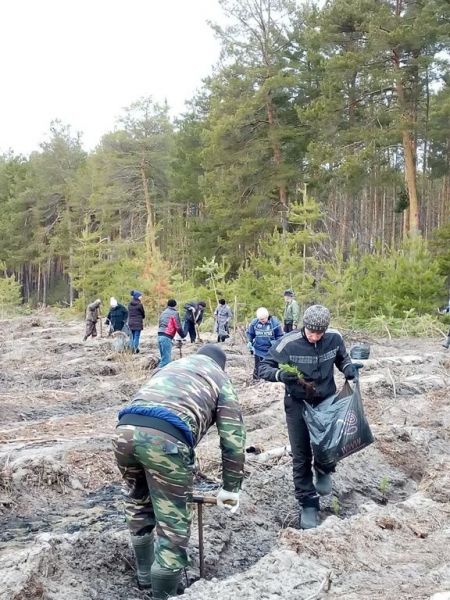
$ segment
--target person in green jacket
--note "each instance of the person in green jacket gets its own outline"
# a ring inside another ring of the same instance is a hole
[[[297,328],[298,324],[300,321],[300,310],[299,306],[297,302],[294,298],[294,293],[292,289],[289,289],[284,291],[285,308],[284,312],[283,323],[284,332],[288,333]]]
[[[119,412],[119,419],[113,444],[116,460],[126,485],[125,514],[136,558],[138,583],[143,588],[151,587],[153,600],[163,600],[175,594],[181,577],[182,569],[188,565],[187,548],[190,532],[194,466],[195,448],[212,425],[216,424],[220,438],[223,486],[216,497],[218,506],[234,512],[239,508],[239,493],[244,475],[245,431],[240,407],[236,392],[229,378],[224,372],[226,355],[217,344],[206,344],[195,354],[170,363],[153,375],[135,395],[131,403]]]

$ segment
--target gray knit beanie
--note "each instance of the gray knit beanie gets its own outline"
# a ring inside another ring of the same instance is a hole
[[[313,305],[306,309],[303,318],[303,325],[308,329],[312,331],[325,332],[329,325],[331,316],[329,310],[325,307],[321,305]]]

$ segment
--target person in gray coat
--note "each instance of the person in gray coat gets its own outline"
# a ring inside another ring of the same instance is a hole
[[[219,303],[214,313],[215,321],[215,330],[218,336],[217,341],[220,342],[224,342],[229,336],[229,330],[230,322],[232,318],[233,314],[230,307],[223,298],[219,300]]]

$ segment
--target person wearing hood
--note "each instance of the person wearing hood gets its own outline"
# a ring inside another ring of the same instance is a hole
[[[300,528],[305,529],[318,527],[319,496],[330,494],[332,490],[332,482],[330,473],[334,471],[335,465],[320,465],[313,459],[309,434],[303,415],[303,401],[316,405],[336,393],[336,384],[334,378],[334,365],[338,368],[348,380],[355,378],[358,364],[353,364],[346,350],[343,338],[337,330],[329,328],[330,314],[329,309],[321,305],[313,305],[306,309],[303,318],[303,327],[286,335],[272,347],[260,365],[259,374],[264,380],[285,383],[285,392],[284,405],[293,461],[293,473],[295,496],[300,506]],[[300,380],[298,374],[279,369],[284,363],[295,367],[304,376]]]
[[[217,495],[217,505],[234,513],[239,508],[239,494],[244,475],[245,443],[245,430],[237,394],[229,378],[225,373],[226,355],[217,344],[207,344],[195,353],[170,363],[162,369],[157,369],[147,382],[134,396],[131,403],[119,412],[116,433],[113,444],[116,461],[127,489],[125,497],[125,514],[136,559],[138,584],[142,588],[152,588],[153,600],[163,600],[176,594],[182,571],[188,564],[187,548],[190,534],[195,448],[215,422],[219,434],[222,457],[222,487]]]
[[[96,325],[99,318],[100,314],[101,299],[96,299],[94,302],[88,305],[86,313],[86,324],[85,335],[83,341],[87,340],[90,335],[93,339],[97,336],[97,332]]]
[[[107,315],[105,320],[105,324],[110,326],[110,332],[121,331],[126,323],[128,316],[128,311],[125,306],[121,304],[112,296],[110,299],[110,309]]]
[[[145,316],[145,311],[141,301],[143,296],[142,292],[133,289],[130,294],[132,298],[128,306],[128,324],[131,332],[130,341],[130,347],[133,353],[139,353],[139,345],[141,332],[144,326],[143,324]]]

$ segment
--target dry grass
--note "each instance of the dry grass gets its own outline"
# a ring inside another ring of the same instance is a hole
[[[37,577],[37,575],[32,575],[23,588],[17,593],[13,596],[11,600],[44,600],[46,596],[44,587],[41,581]]]
[[[97,450],[93,451],[87,450],[83,451],[75,450],[70,451],[66,454],[65,459],[72,475],[76,477],[82,484],[85,489],[90,490],[97,489],[116,481],[121,481],[120,474],[115,462],[112,449]]]

